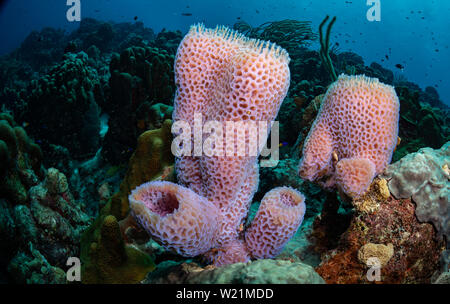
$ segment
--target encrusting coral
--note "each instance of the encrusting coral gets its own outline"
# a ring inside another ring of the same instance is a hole
[[[388,185],[390,191],[396,198],[401,199],[410,198],[416,204],[415,213],[419,221],[427,223],[431,222],[435,228],[439,238],[443,238],[447,240],[446,250],[442,255],[442,266],[444,270],[448,270],[449,265],[448,256],[450,249],[449,239],[450,235],[450,209],[449,205],[450,197],[450,142],[446,142],[440,149],[424,148],[415,153],[409,154],[397,162],[387,167],[383,175],[389,180]]]
[[[245,262],[252,258],[270,258],[279,252],[302,222],[305,211],[304,196],[292,188],[277,188],[267,194],[250,228],[244,233],[243,224],[248,212],[251,201],[258,185],[258,175],[257,156],[245,151],[245,156],[239,156],[227,149],[226,156],[220,149],[233,139],[233,148],[245,148],[250,142],[250,131],[234,130],[232,134],[237,140],[228,136],[224,145],[219,148],[219,142],[215,140],[215,155],[192,156],[180,155],[175,162],[179,185],[166,182],[151,182],[134,189],[129,197],[131,211],[137,221],[153,236],[166,246],[186,256],[195,256],[201,254],[216,265]],[[289,57],[286,51],[272,43],[247,38],[226,28],[206,29],[201,24],[192,27],[181,43],[176,56],[175,69],[177,90],[173,117],[174,121],[186,122],[191,128],[195,126],[194,117],[201,113],[203,122],[250,121],[273,121],[288,90],[290,77],[289,66]],[[225,134],[225,126],[216,127],[221,134]],[[188,139],[188,145],[192,143],[195,135]]]
[[[380,83],[377,79],[369,78],[365,76],[350,76],[342,75],[329,88],[323,99],[320,110],[304,144],[302,158],[299,165],[299,173],[302,178],[312,181],[324,180],[325,187],[332,187],[336,185],[344,192],[351,197],[357,197],[363,195],[368,188],[376,174],[381,173],[390,162],[397,142],[399,111],[399,102],[393,87]]]
[[[438,239],[437,234],[432,224],[419,222],[416,216],[415,204],[409,199],[396,199],[388,192],[386,180],[377,177],[371,185],[367,193],[356,201],[352,202],[356,208],[349,225],[346,230],[339,238],[338,244],[330,250],[320,250],[322,254],[322,262],[316,269],[317,273],[329,284],[340,284],[371,283],[366,275],[371,267],[381,267],[381,281],[375,282],[385,284],[430,283],[432,277],[439,266],[439,261],[444,245],[444,241]],[[322,216],[317,218],[314,229],[319,232],[329,229],[336,229],[336,224]],[[320,236],[316,234],[319,238],[329,238],[329,234]]]

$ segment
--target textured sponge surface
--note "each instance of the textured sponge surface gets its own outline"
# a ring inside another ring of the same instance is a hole
[[[395,147],[397,143],[399,112],[399,103],[398,98],[393,87],[381,83],[376,79],[367,77],[363,75],[355,76],[341,75],[336,82],[330,86],[324,98],[318,115],[305,142],[302,159],[299,168],[300,175],[304,178],[314,180],[327,175],[333,175],[334,171],[333,157],[335,161],[347,158],[355,158],[366,159],[372,163],[376,174],[381,173],[390,162]],[[356,181],[347,180],[352,183],[356,183]]]
[[[166,248],[171,249],[184,256],[195,256],[209,250],[213,245],[217,230],[218,212],[214,205],[212,205],[205,199],[189,189],[169,182],[151,182],[142,185],[133,190],[129,197],[130,207],[136,219],[149,233],[163,244]]]
[[[302,223],[305,212],[304,196],[300,192],[288,187],[278,187],[268,192],[264,197],[256,215],[251,225],[246,232],[245,239],[249,251],[253,257],[258,259],[265,258],[272,258],[279,254],[285,245],[297,230]]]
[[[288,66],[290,58],[285,50],[271,43],[247,38],[237,32],[224,28],[208,29],[199,24],[192,27],[179,46],[176,57],[175,68],[177,91],[175,99],[175,106],[174,119],[183,119],[187,121],[192,121],[195,112],[203,114],[205,120],[216,120],[220,121],[235,120],[273,120],[278,112],[279,107],[287,92],[289,85],[290,75]]]

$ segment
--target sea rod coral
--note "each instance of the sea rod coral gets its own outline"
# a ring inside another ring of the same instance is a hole
[[[203,255],[209,261],[217,265],[248,261],[252,258],[268,258],[276,256],[301,224],[305,211],[304,196],[296,190],[286,187],[275,188],[265,195],[255,219],[245,233],[243,225],[259,180],[257,156],[238,156],[227,152],[227,156],[179,156],[176,160],[177,177],[181,185],[168,182],[150,182],[137,187],[129,196],[131,211],[138,223],[167,248],[185,256]],[[201,24],[192,27],[179,46],[175,63],[175,69],[177,89],[173,120],[186,122],[194,127],[194,115],[201,113],[204,122],[213,121],[221,122],[232,121],[273,121],[288,90],[290,77],[289,66],[289,57],[286,51],[272,43],[247,38],[226,28],[206,29]],[[249,144],[250,130],[242,132],[244,136],[237,136],[240,130],[234,130],[234,148]]]
[[[366,192],[374,177],[383,171],[390,162],[397,142],[399,113],[399,101],[393,87],[381,83],[376,79],[361,75],[357,76],[350,76],[342,75],[329,88],[323,99],[320,110],[304,144],[302,159],[300,160],[299,171],[301,177],[313,181],[325,178],[324,186],[329,187],[337,185],[343,192],[352,197],[358,197]]]

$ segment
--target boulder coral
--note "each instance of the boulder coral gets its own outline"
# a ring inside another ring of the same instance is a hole
[[[86,229],[90,222],[90,218],[83,210],[83,206],[75,200],[68,186],[67,179],[64,174],[53,168],[46,170],[42,165],[42,153],[39,146],[32,141],[22,127],[17,126],[11,115],[4,113],[0,113],[0,155],[2,155],[0,173],[0,270],[7,269],[15,283],[65,283],[64,271],[68,257],[79,256],[79,242],[81,233]]]
[[[319,112],[305,141],[299,167],[299,173],[302,178],[312,181],[321,181],[327,187],[337,186],[351,197],[357,197],[363,195],[376,175],[382,172],[390,162],[397,142],[399,113],[399,101],[393,87],[380,83],[377,79],[369,78],[365,76],[350,76],[342,75],[329,88],[323,99]]]
[[[250,142],[250,131],[235,130],[224,141],[232,144],[233,149],[244,147],[245,155],[237,155],[227,150],[226,156],[218,151],[219,141],[214,142],[217,154],[200,156],[180,155],[176,160],[177,177],[181,185],[164,182],[151,182],[134,189],[129,197],[131,211],[138,223],[165,246],[185,256],[196,256],[200,254],[215,265],[221,265],[247,261],[253,258],[271,258],[278,253],[301,224],[305,211],[304,196],[292,188],[277,188],[266,194],[254,221],[245,232],[243,225],[254,194],[258,186],[259,175],[256,155],[251,155],[245,148]],[[288,90],[290,77],[289,66],[289,57],[286,51],[272,43],[247,38],[226,28],[207,29],[200,25],[194,25],[178,47],[175,65],[176,83],[177,87],[173,117],[174,121],[187,123],[192,128],[196,123],[194,117],[202,113],[202,122],[251,121],[273,121]],[[225,134],[225,126],[216,127],[221,134]],[[188,141],[189,146],[193,141],[195,134]],[[266,134],[260,141],[268,139]],[[238,138],[235,142],[233,135]]]
[[[109,80],[110,98],[103,108],[109,116],[109,129],[105,136],[105,142],[103,146],[102,153],[106,160],[114,164],[124,163],[129,159],[136,146],[136,138],[151,127],[150,120],[154,120],[160,117],[154,117],[162,112],[152,110],[152,105],[159,103],[169,104],[172,99],[175,89],[172,66],[174,59],[173,55],[169,55],[165,50],[151,47],[131,47],[126,49],[120,54],[113,53],[109,68],[111,76]]]
[[[97,104],[104,97],[97,71],[88,64],[88,57],[86,53],[81,52],[77,54],[68,53],[64,55],[63,60],[51,68],[46,75],[32,81],[28,89],[29,94],[23,99],[27,102],[24,110],[17,113],[21,122],[25,122],[31,126],[27,130],[33,138],[41,140],[41,145],[44,152],[52,151],[49,145],[53,144],[65,146],[73,156],[80,158],[86,158],[94,156],[100,145],[100,110]]]

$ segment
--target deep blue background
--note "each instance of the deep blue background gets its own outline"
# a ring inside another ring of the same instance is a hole
[[[186,32],[192,23],[203,22],[208,26],[214,26],[218,24],[233,25],[238,17],[254,26],[270,21],[285,19],[312,20],[315,30],[325,15],[336,15],[338,20],[333,30],[332,42],[339,42],[341,50],[351,50],[363,56],[367,64],[375,61],[390,69],[402,73],[409,79],[424,87],[430,85],[436,85],[441,97],[446,103],[450,105],[450,49],[450,0],[381,0],[381,22],[368,22],[366,18],[367,5],[365,0],[226,0],[82,0],[82,17],[94,17],[101,20],[126,21],[132,22],[135,15],[147,26],[153,28],[157,32],[163,28],[172,29],[179,29]],[[0,12],[0,54],[6,53],[17,47],[31,30],[40,29],[45,26],[59,27],[71,31],[79,25],[66,21],[66,0],[8,0]],[[403,72],[395,68],[396,63],[400,63],[406,67]],[[385,54],[389,54],[389,60],[382,63],[381,59],[385,58]],[[193,13],[190,17],[182,16],[183,12]]]

